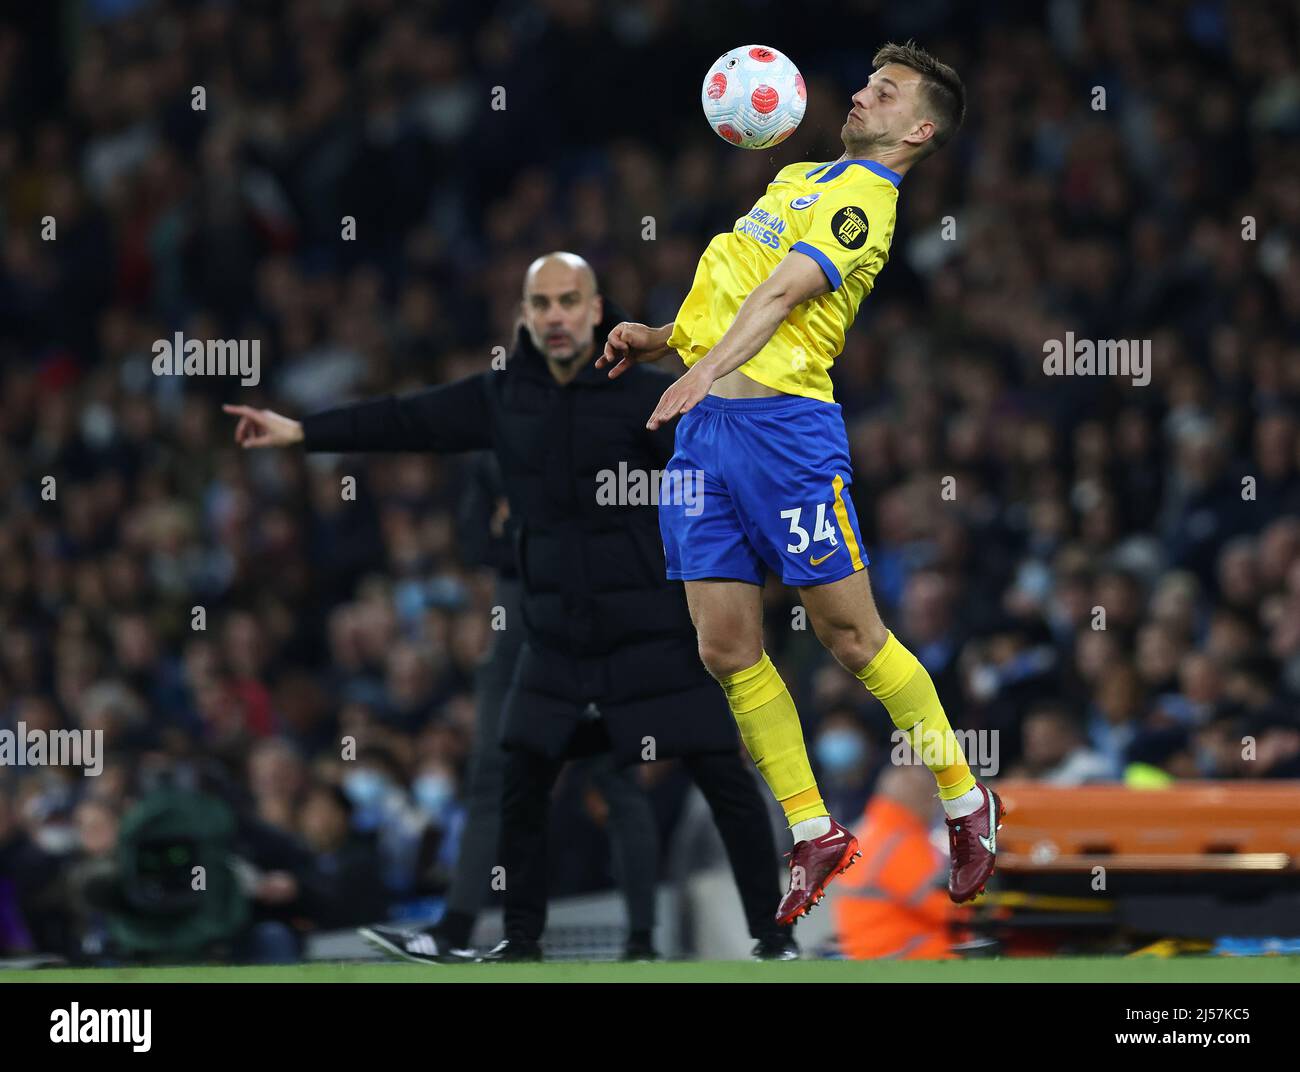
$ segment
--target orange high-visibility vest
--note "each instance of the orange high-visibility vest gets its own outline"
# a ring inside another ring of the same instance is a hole
[[[864,857],[837,882],[833,905],[836,930],[842,952],[851,959],[952,959],[950,921],[960,918],[946,891],[947,856],[931,844],[926,827],[914,813],[891,799],[877,796],[867,806],[858,834]]]

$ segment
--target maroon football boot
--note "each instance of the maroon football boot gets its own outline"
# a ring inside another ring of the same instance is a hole
[[[783,926],[791,924],[822,900],[826,886],[836,875],[845,872],[860,855],[858,839],[847,829],[831,818],[831,828],[829,832],[815,839],[798,841],[787,855],[790,859],[790,887],[781,902],[776,915],[776,922]]]
[[[1005,810],[998,795],[977,782],[977,787],[984,795],[984,804],[974,812],[959,818],[945,820],[949,830],[950,858],[949,891],[951,900],[958,904],[971,900],[984,890],[985,886],[995,869],[997,845],[997,831],[1001,826]]]

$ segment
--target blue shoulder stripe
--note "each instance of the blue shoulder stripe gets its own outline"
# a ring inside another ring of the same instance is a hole
[[[897,188],[901,182],[902,175],[880,163],[876,161],[851,159],[821,165],[806,174],[804,178],[810,178],[819,172],[829,168],[823,176],[815,181],[822,183],[830,181],[838,177],[851,165],[859,165],[890,182]]]
[[[832,290],[838,290],[842,283],[842,277],[837,267],[824,252],[805,242],[799,241],[791,246],[790,252],[799,252],[809,257],[819,265],[825,275]]]

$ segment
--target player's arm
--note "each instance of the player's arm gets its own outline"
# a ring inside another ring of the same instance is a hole
[[[754,357],[770,340],[780,325],[797,306],[831,290],[823,269],[808,255],[797,253],[783,258],[769,276],[751,292],[740,307],[731,325],[708,354],[693,366],[691,373],[703,366],[707,371],[701,375],[711,382],[726,375]]]
[[[371,451],[416,451],[457,452],[492,447],[486,377],[492,374],[486,373],[399,397],[389,396],[333,408],[296,421],[268,410],[236,405],[223,405],[224,411],[240,418],[235,431],[235,441],[245,448],[284,446],[300,442],[306,451],[352,452]]]
[[[783,258],[769,276],[753,290],[741,305],[731,325],[708,354],[697,362],[665,392],[646,426],[653,430],[664,422],[688,411],[707,395],[714,381],[738,368],[757,354],[770,340],[780,325],[797,306],[830,290],[831,286],[823,269],[813,258],[801,252],[794,251]]]

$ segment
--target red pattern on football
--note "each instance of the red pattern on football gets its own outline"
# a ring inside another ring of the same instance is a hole
[[[720,56],[704,75],[700,89],[702,110],[711,129],[731,145],[746,149],[768,148],[796,128],[804,117],[809,93],[794,63],[778,49],[760,45],[743,45]]]
[[[762,114],[768,114],[775,109],[779,101],[779,96],[776,89],[767,85],[758,85],[751,94],[751,102],[756,111]]]

